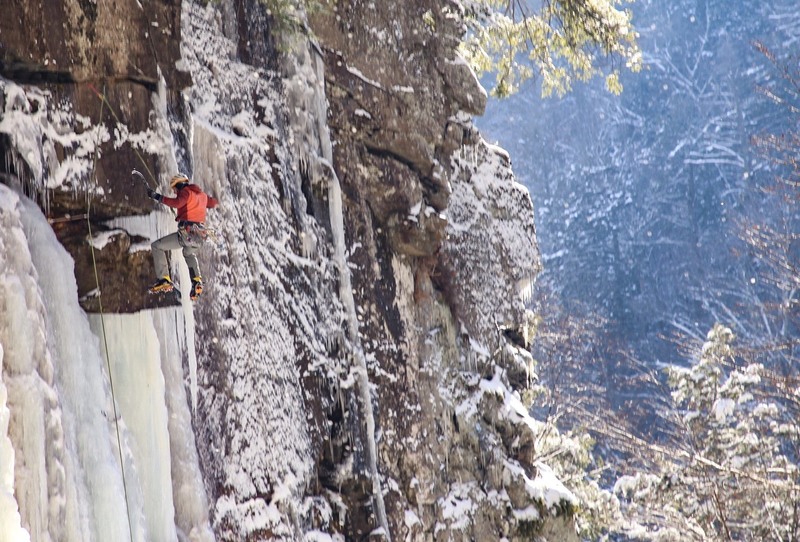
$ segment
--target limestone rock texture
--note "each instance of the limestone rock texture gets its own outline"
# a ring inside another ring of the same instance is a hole
[[[575,500],[537,458],[534,423],[511,385],[526,380],[529,313],[524,306],[540,267],[531,196],[514,179],[508,154],[484,141],[470,119],[484,110],[487,96],[456,50],[464,31],[460,2],[427,0],[323,1],[287,17],[270,1],[8,0],[0,23],[0,182],[19,185],[39,202],[74,261],[79,297],[86,312],[135,312],[173,303],[143,294],[152,273],[148,242],[173,229],[169,213],[146,198],[144,187],[130,179],[131,169],[143,170],[150,185],[163,191],[172,172],[182,170],[222,202],[208,217],[218,236],[200,255],[208,290],[194,308],[198,393],[189,399],[213,533],[219,541],[292,540],[516,541],[577,539],[572,518]],[[512,344],[505,329],[525,339]]]

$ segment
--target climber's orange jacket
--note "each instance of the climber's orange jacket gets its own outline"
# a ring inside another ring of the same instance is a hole
[[[216,207],[218,203],[217,199],[204,193],[200,187],[194,184],[189,184],[179,189],[176,197],[162,197],[161,202],[170,207],[177,209],[176,221],[185,222],[204,223],[206,216],[206,209]]]

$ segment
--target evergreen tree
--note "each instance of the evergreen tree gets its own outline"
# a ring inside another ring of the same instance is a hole
[[[631,13],[617,8],[621,2],[617,0],[544,0],[537,11],[527,3],[517,0],[474,0],[465,3],[470,31],[463,47],[464,54],[478,74],[492,72],[496,73],[496,82],[491,94],[502,97],[512,94],[519,88],[519,84],[539,73],[544,97],[555,93],[561,96],[570,90],[575,80],[587,80],[596,75],[605,74],[607,88],[615,93],[622,91],[618,67],[602,70],[596,61],[600,54],[623,60],[627,68],[638,72],[641,66],[641,54],[636,43],[636,35],[631,22]]]
[[[658,472],[620,478],[615,488],[624,503],[625,511],[636,527],[626,526],[627,530],[640,538],[665,540],[796,540],[800,534],[800,478],[796,456],[789,455],[790,445],[798,437],[798,426],[768,381],[764,380],[765,369],[760,363],[742,363],[733,348],[734,335],[729,328],[718,324],[708,333],[707,340],[697,354],[697,362],[689,368],[672,368],[668,370],[673,399],[684,431],[679,441],[670,447],[651,446],[658,459]]]

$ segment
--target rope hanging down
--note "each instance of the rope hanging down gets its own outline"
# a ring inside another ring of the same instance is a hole
[[[99,309],[107,369],[111,393],[118,450],[126,508],[130,540],[134,541],[133,531],[127,486],[119,425],[119,419],[109,356],[109,351],[102,304],[102,291],[100,285],[95,255],[94,245],[90,243],[93,268],[98,296]],[[90,217],[91,211],[91,196],[87,189],[87,211],[86,215],[89,238],[93,237]],[[92,175],[97,185],[96,170],[100,143],[98,135],[92,166]],[[98,122],[98,126],[102,125],[103,110],[108,101],[90,84],[91,89],[101,97],[101,104]],[[109,105],[109,109],[113,112]]]

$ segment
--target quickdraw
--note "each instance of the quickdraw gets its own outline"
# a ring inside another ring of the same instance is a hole
[[[205,227],[202,223],[189,223],[183,227],[188,236],[196,236],[204,240],[208,237],[208,233]]]
[[[204,241],[210,238],[215,242],[219,241],[218,233],[215,229],[207,228],[203,223],[186,223],[180,227],[186,233],[187,240],[190,240],[194,237]]]

